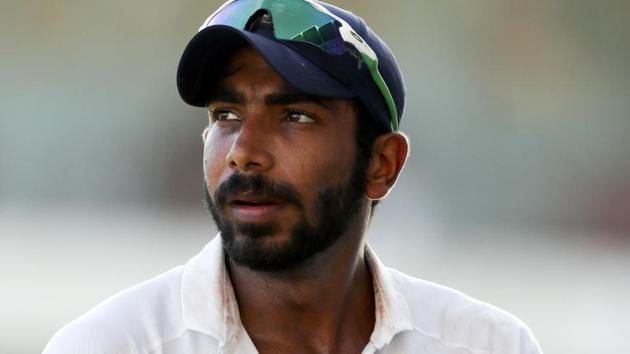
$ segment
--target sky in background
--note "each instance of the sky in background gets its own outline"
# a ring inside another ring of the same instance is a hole
[[[612,319],[630,317],[628,259],[630,255],[630,48],[630,2],[622,1],[549,0],[409,1],[332,1],[361,15],[396,53],[406,80],[407,104],[401,128],[411,140],[411,157],[396,188],[378,210],[370,241],[389,263],[413,274],[446,283],[513,311],[528,322],[549,353],[620,353],[622,324]],[[207,242],[213,229],[201,206],[201,132],[207,122],[204,110],[184,105],[176,92],[175,73],[181,51],[206,17],[221,3],[217,1],[170,0],[108,1],[0,1],[0,247],[2,279],[9,282],[0,303],[0,328],[18,328],[13,341],[0,341],[0,352],[18,354],[38,351],[57,328],[116,291],[184,262]],[[48,302],[33,294],[52,294]],[[37,333],[35,340],[28,340],[30,331]],[[556,308],[563,316],[551,316]]]

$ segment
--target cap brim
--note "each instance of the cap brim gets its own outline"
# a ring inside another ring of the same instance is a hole
[[[318,66],[300,54],[278,41],[259,34],[237,29],[233,27],[220,25],[214,25],[199,31],[191,40],[185,49],[181,57],[177,73],[177,85],[180,95],[185,102],[191,105],[202,107],[206,105],[209,93],[223,73],[223,69],[236,50],[245,46],[250,45],[258,51],[278,74],[293,87],[300,91],[323,97],[350,98],[357,96],[344,85]]]

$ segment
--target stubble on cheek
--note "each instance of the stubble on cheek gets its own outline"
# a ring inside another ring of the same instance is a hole
[[[230,146],[230,140],[223,136],[211,125],[208,130],[203,146],[203,167],[203,175],[206,187],[211,196],[218,185],[221,178],[227,169],[227,163],[226,161]]]

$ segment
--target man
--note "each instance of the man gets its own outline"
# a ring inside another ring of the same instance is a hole
[[[307,0],[239,0],[226,3],[210,17],[184,51],[178,71],[178,89],[188,104],[207,107],[210,122],[203,134],[206,203],[221,233],[201,253],[182,266],[113,297],[58,332],[43,352],[47,353],[411,353],[452,354],[458,353],[527,354],[541,353],[530,331],[514,316],[442,286],[412,278],[384,266],[365,242],[365,233],[377,202],[388,194],[403,167],[408,151],[407,138],[396,130],[404,109],[404,85],[397,63],[387,46],[357,16],[328,4]]]

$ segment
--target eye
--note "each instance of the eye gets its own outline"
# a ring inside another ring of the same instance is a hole
[[[240,120],[240,118],[235,112],[227,110],[222,110],[217,109],[213,110],[209,110],[209,114],[212,121],[236,121]]]
[[[315,122],[315,119],[310,116],[310,115],[303,112],[292,110],[288,112],[287,117],[287,121],[291,122],[300,123],[311,123]]]

